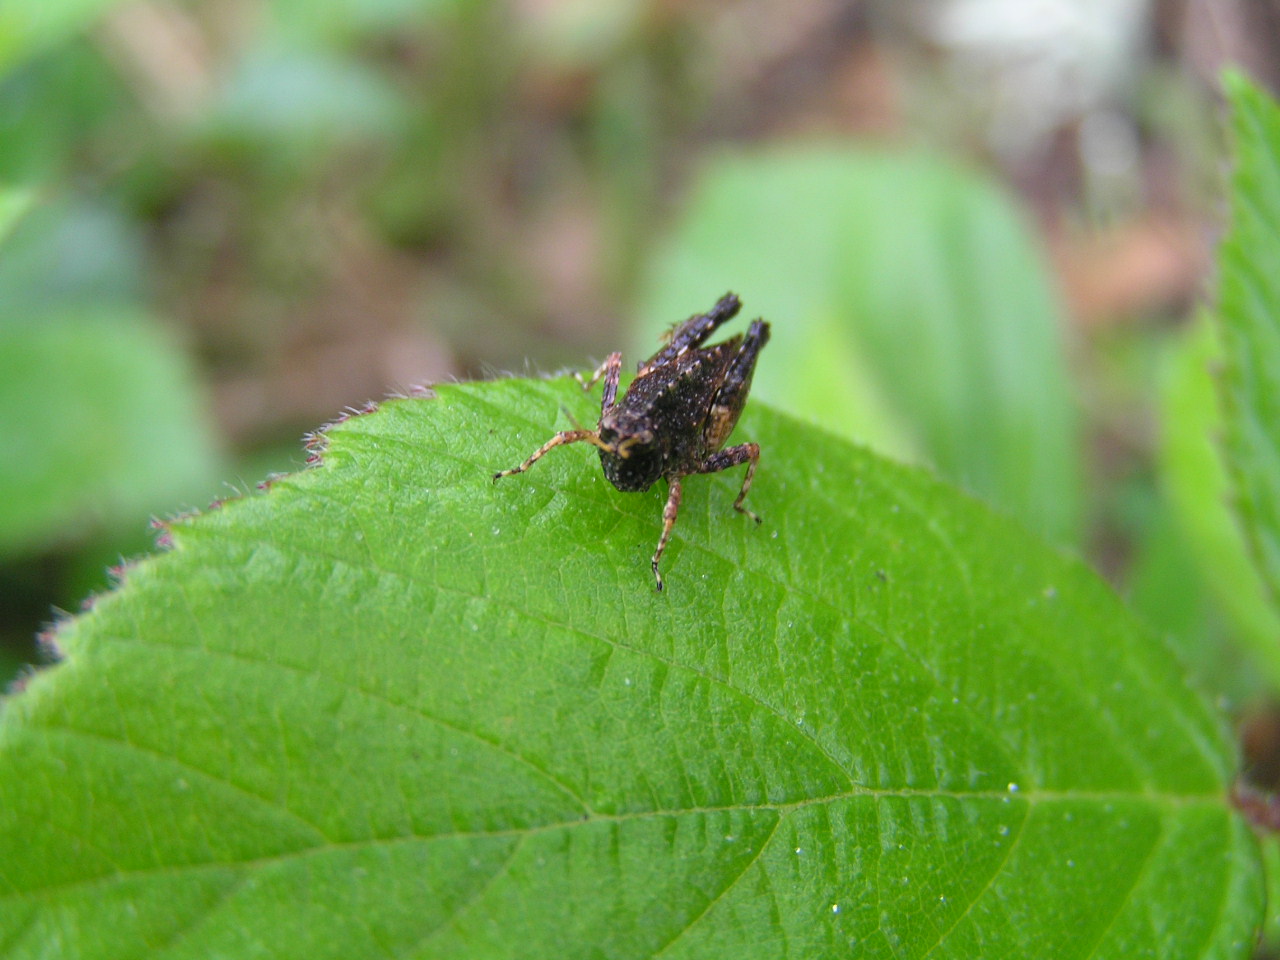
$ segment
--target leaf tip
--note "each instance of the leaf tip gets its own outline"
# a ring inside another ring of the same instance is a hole
[[[1243,91],[1249,90],[1252,86],[1243,70],[1235,64],[1230,64],[1223,68],[1220,74],[1220,80],[1223,90],[1233,99]]]

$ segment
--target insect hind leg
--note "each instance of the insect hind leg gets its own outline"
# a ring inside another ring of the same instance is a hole
[[[713,451],[718,449],[725,443],[732,432],[746,402],[759,353],[768,342],[770,332],[768,324],[761,320],[755,320],[730,360],[720,386],[712,400],[704,428],[705,449]]]
[[[695,315],[674,327],[668,334],[666,346],[640,366],[638,373],[642,375],[671,361],[685,351],[701,345],[717,328],[737,315],[742,305],[738,296],[730,292],[725,294],[707,313]]]
[[[750,388],[752,378],[759,354],[770,338],[770,328],[768,322],[758,319],[751,323],[742,343],[730,364],[722,384],[713,403],[735,409],[740,409]]]

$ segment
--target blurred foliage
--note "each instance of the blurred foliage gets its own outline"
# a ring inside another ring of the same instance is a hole
[[[1166,494],[1181,535],[1186,539],[1189,554],[1231,623],[1232,634],[1247,643],[1272,688],[1280,688],[1280,617],[1269,601],[1262,581],[1248,554],[1244,536],[1234,513],[1228,476],[1218,441],[1223,431],[1223,420],[1212,372],[1221,363],[1221,349],[1208,318],[1202,318],[1171,348],[1162,388],[1162,422],[1159,463]]]
[[[145,316],[111,313],[96,315],[87,310],[25,325],[0,327],[0,407],[21,412],[0,425],[0,443],[10,461],[0,478],[0,555],[12,555],[55,540],[89,520],[107,524],[140,523],[159,506],[207,499],[217,463],[197,398],[191,370],[170,336]]]
[[[1232,478],[1233,496],[1253,562],[1267,587],[1272,605],[1280,604],[1280,247],[1277,243],[1277,226],[1280,222],[1280,105],[1242,76],[1232,72],[1226,82],[1232,100],[1235,166],[1231,192],[1232,226],[1220,249],[1221,299],[1218,312],[1223,348],[1220,384],[1224,409],[1225,451]]]
[[[0,73],[85,28],[95,17],[112,4],[113,0],[55,0],[47,3],[30,2],[8,3],[0,13]]]
[[[35,201],[35,192],[29,188],[5,187],[0,187],[0,241],[5,240],[16,224],[29,209]]]

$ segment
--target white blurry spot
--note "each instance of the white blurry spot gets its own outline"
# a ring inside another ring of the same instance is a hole
[[[838,914],[840,911],[840,906],[837,902],[831,905],[831,910],[833,914]]]
[[[771,532],[771,538],[773,539],[777,539],[779,535],[777,530],[775,530]]]
[[[496,536],[500,535],[500,528],[496,527],[492,528],[492,533],[495,537]]]
[[[624,679],[624,685],[629,686],[633,685],[632,684],[632,679],[628,677]]]
[[[802,855],[803,851],[801,847],[796,847],[794,851],[796,855]]]
[[[1008,154],[1027,154],[1065,123],[1090,116],[1105,104],[1121,98],[1139,64],[1151,0],[942,0],[925,29],[951,54],[951,70],[970,103],[988,114],[990,140],[997,149]],[[1101,138],[1112,137],[1098,149],[1108,152],[1107,163],[1123,163],[1126,148],[1111,131],[1102,130]]]
[[[179,791],[187,791],[189,788],[189,782],[182,778],[179,778],[175,783],[175,788]]]
[[[1015,793],[1020,790],[1018,783],[1010,782],[1007,787],[1008,793]]]
[[[1002,836],[1008,836],[1010,832],[1010,828],[1006,825],[1001,824],[998,828],[998,833]]]

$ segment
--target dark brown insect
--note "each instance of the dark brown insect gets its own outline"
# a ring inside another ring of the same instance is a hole
[[[759,457],[759,446],[751,442],[721,449],[736,424],[748,396],[757,357],[769,338],[769,324],[757,318],[745,333],[708,347],[701,346],[717,328],[736,315],[742,303],[732,292],[721,298],[708,313],[694,316],[672,328],[664,338],[665,347],[638,367],[638,374],[621,399],[616,401],[622,353],[612,353],[583,387],[589,389],[604,376],[601,416],[596,430],[577,429],[559,432],[517,467],[494,474],[494,480],[524,471],[557,445],[585,441],[597,447],[606,478],[621,492],[643,492],[661,477],[667,480],[669,492],[663,515],[663,529],[651,563],[658,591],[664,587],[658,564],[674,527],[682,494],[681,479],[689,474],[717,472],[744,463],[750,463],[733,507],[760,523],[760,518],[743,506]]]

